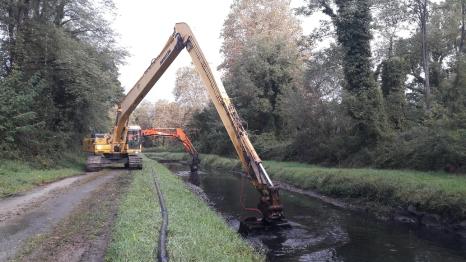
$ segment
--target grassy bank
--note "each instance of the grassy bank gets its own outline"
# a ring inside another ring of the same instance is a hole
[[[439,214],[444,217],[459,220],[466,220],[466,177],[439,172],[425,172],[394,170],[326,168],[301,163],[287,162],[265,161],[264,165],[273,179],[288,183],[303,189],[313,190],[331,196],[343,198],[354,198],[378,203],[392,207],[407,207],[411,205],[422,211]],[[201,155],[201,165],[208,167],[225,168],[239,170],[240,165],[238,160],[211,155]],[[168,159],[188,159],[188,155],[181,153],[151,153],[155,156]]]
[[[150,174],[153,170],[159,178],[161,189],[164,195],[169,215],[168,246],[169,257],[173,261],[261,261],[263,257],[254,252],[238,235],[230,229],[226,223],[203,202],[186,188],[182,181],[162,165],[145,157],[144,170],[134,172],[134,180],[121,204],[113,235],[106,258],[107,261],[152,261],[157,251],[158,232],[161,224],[160,208],[154,190],[153,178]]]
[[[36,186],[55,181],[62,178],[80,174],[84,169],[84,158],[79,156],[69,156],[59,167],[44,169],[35,167],[26,162],[9,160],[0,160],[0,198],[9,196],[32,189]]]

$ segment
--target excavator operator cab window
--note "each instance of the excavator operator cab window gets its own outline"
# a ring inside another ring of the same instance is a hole
[[[92,135],[91,133],[91,138],[104,138],[105,136],[105,134],[101,133],[93,133]]]
[[[141,141],[141,139],[140,130],[130,130],[129,129],[127,138],[128,144],[128,148],[131,149],[140,149]]]

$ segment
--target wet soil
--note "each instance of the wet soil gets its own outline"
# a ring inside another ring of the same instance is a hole
[[[17,197],[7,199],[0,201],[0,261],[14,260],[23,261],[78,261],[82,259],[88,261],[102,261],[105,251],[111,224],[116,213],[118,197],[127,183],[124,178],[129,176],[128,171],[113,169],[66,179],[41,187]]]

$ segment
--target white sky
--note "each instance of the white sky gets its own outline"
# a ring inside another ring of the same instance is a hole
[[[230,10],[230,6],[233,0],[172,0],[168,1],[152,0],[115,0],[117,8],[117,16],[114,21],[113,26],[116,33],[120,35],[119,40],[119,45],[126,48],[131,55],[126,59],[126,64],[120,67],[120,80],[127,93],[149,65],[151,60],[157,56],[172,33],[175,22],[185,22],[189,24],[199,43],[212,69],[216,69],[222,61],[220,50],[222,42],[220,35],[223,24]],[[188,66],[192,63],[187,51],[182,51],[178,58],[172,64],[147,96],[146,100],[153,101],[164,99],[173,100],[172,92],[175,84],[175,77],[177,69],[183,66]],[[306,18],[303,24],[304,32],[310,32],[314,19]],[[303,4],[304,0],[292,0],[292,6],[297,7]]]

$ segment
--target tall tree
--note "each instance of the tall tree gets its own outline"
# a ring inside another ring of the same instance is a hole
[[[372,19],[370,9],[371,1],[367,0],[337,0],[333,1],[321,0],[308,0],[307,6],[301,12],[308,15],[320,10],[331,18],[336,30],[337,40],[343,51],[343,67],[345,79],[343,99],[343,102],[349,115],[354,121],[354,126],[355,138],[352,147],[356,150],[367,147],[374,147],[380,139],[384,137],[384,133],[386,129],[386,120],[381,93],[376,84],[372,71],[370,42],[372,38],[371,29],[371,23]]]
[[[103,131],[108,128],[109,122],[107,112],[121,97],[123,90],[118,80],[118,66],[125,53],[115,45],[114,35],[106,18],[113,5],[112,1],[70,0],[33,0],[29,1],[1,1],[0,6],[0,81],[9,82],[9,78],[20,78],[18,83],[41,83],[40,85],[34,84],[22,85],[18,90],[29,88],[28,92],[35,94],[34,103],[29,105],[31,111],[35,112],[36,120],[43,123],[42,128],[29,136],[29,140],[39,140],[43,143],[42,150],[57,152],[70,145],[77,145],[83,134],[92,131]],[[55,135],[56,139],[50,140],[49,132]],[[26,155],[31,152],[27,148],[22,149]]]
[[[181,106],[187,107],[193,113],[201,110],[207,106],[209,101],[207,90],[195,69],[191,66],[192,67],[182,67],[177,70],[176,77],[175,88],[173,92],[175,97],[175,101]]]
[[[292,46],[302,37],[302,31],[299,22],[293,14],[290,5],[290,0],[234,0],[227,18],[224,23],[221,35],[224,39],[221,51],[225,58],[221,68],[228,69],[235,64],[235,62],[242,52],[249,41],[254,38],[268,38],[272,41],[275,39],[289,39],[288,44]]]
[[[422,60],[424,75],[424,86],[425,106],[428,111],[431,109],[431,105],[432,103],[431,98],[430,75],[430,59],[428,43],[428,30],[429,8],[429,0],[413,0],[411,6],[413,10],[414,15],[417,20],[419,24],[420,34],[420,40],[422,48]]]
[[[374,21],[374,34],[380,38],[375,40],[374,53],[379,60],[392,57],[394,54],[395,43],[400,37],[400,31],[407,29],[408,25],[409,16],[406,3],[402,0],[395,0],[391,1],[383,0],[374,0],[373,14],[375,18]]]
[[[225,86],[239,109],[239,113],[248,123],[248,128],[257,134],[268,133],[279,135],[284,129],[286,125],[280,115],[282,98],[284,94],[295,88],[302,79],[302,72],[304,65],[298,44],[302,31],[298,20],[293,14],[288,0],[259,1],[243,0],[236,0],[233,4],[229,15],[224,24],[222,34],[224,41],[222,49],[225,59],[222,67],[225,71]]]
[[[243,53],[229,71],[229,77],[226,78],[225,84],[228,92],[229,92],[238,108],[240,114],[248,123],[248,128],[258,134],[266,132],[278,135],[285,131],[285,121],[281,116],[281,108],[284,97],[295,88],[298,81],[296,78],[302,64],[299,60],[297,49],[289,49],[286,44],[286,40],[283,39],[272,42],[267,39],[258,39],[248,44]]]
[[[154,103],[154,110],[153,127],[176,128],[182,128],[186,127],[190,118],[189,109],[185,107],[179,105],[178,103],[165,100],[159,100]]]
[[[155,109],[154,104],[149,102],[145,99],[136,109],[132,114],[130,122],[133,124],[139,125],[142,129],[146,129],[154,127],[153,124],[155,117]]]
[[[385,60],[382,64],[382,70],[381,77],[382,83],[381,87],[385,101],[385,105],[388,121],[392,128],[399,131],[403,130],[406,126],[406,102],[404,85],[406,80],[406,67],[404,61],[397,57],[392,57]]]
[[[459,52],[463,52],[465,51],[464,46],[465,46],[466,30],[466,2],[465,0],[461,0],[460,2],[461,6],[461,32],[459,48],[458,47]]]

